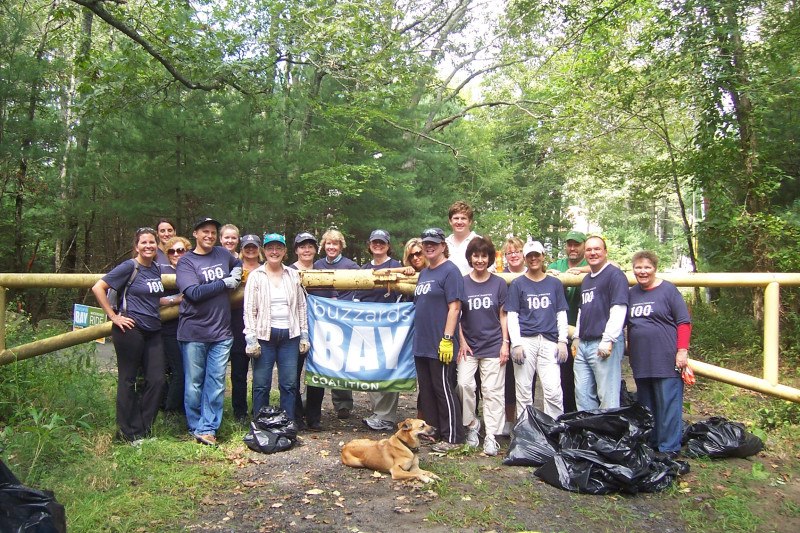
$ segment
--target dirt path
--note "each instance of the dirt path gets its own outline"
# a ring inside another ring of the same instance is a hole
[[[271,455],[254,453],[241,443],[224,443],[227,459],[235,465],[235,490],[201,500],[194,519],[177,525],[192,531],[250,532],[255,531],[338,531],[403,533],[407,531],[558,531],[579,533],[601,531],[681,532],[691,530],[800,531],[800,457],[787,456],[777,449],[769,449],[753,458],[724,460],[724,468],[713,470],[701,461],[691,460],[692,472],[680,478],[675,488],[658,494],[592,496],[570,493],[547,485],[533,475],[533,468],[503,466],[502,461],[509,439],[500,440],[501,454],[491,458],[474,449],[468,453],[442,456],[424,446],[420,454],[422,467],[438,473],[443,481],[432,485],[391,480],[391,476],[343,466],[340,459],[340,447],[353,438],[385,438],[390,434],[370,431],[360,420],[370,414],[366,394],[356,392],[354,412],[348,421],[335,418],[327,393],[323,409],[323,432],[302,432],[294,449]],[[728,516],[717,511],[729,502],[737,502],[742,485],[752,485],[754,497],[759,503],[750,523],[745,516],[743,527],[728,526]],[[692,396],[692,388],[686,394],[695,414],[685,418],[698,421],[718,414],[713,406],[702,406]],[[416,417],[416,393],[401,395],[398,418]],[[113,349],[105,349],[100,357],[113,367]],[[763,474],[753,477],[756,462]]]
[[[391,480],[390,476],[343,466],[339,454],[341,445],[354,438],[382,438],[388,434],[369,431],[360,420],[368,414],[366,395],[356,394],[356,407],[351,419],[342,421],[335,418],[329,408],[323,421],[326,429],[320,433],[303,432],[296,447],[286,452],[270,455],[256,454],[242,445],[230,450],[230,460],[237,464],[238,491],[201,502],[203,520],[186,526],[192,531],[367,531],[396,532],[422,529],[431,532],[460,530],[477,531],[520,529],[585,532],[604,529],[621,520],[628,525],[614,530],[687,531],[679,518],[677,502],[651,495],[605,497],[578,495],[556,489],[538,480],[529,468],[502,466],[502,457],[488,457],[476,450],[465,456],[439,456],[424,448],[421,454],[422,466],[438,472],[445,480],[444,487]],[[416,410],[414,395],[402,395],[399,412],[402,417],[413,416]],[[507,446],[507,439],[500,444],[503,452]]]

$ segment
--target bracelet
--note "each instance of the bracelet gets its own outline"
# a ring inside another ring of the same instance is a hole
[[[511,342],[510,339],[503,339],[503,343],[509,343]]]

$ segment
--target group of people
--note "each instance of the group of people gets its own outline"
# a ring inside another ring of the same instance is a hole
[[[554,417],[568,411],[618,408],[626,328],[631,362],[640,402],[652,409],[656,422],[651,444],[661,453],[676,454],[680,449],[682,394],[681,370],[686,366],[691,321],[682,297],[674,285],[656,276],[658,257],[641,251],[632,258],[636,285],[629,289],[627,276],[609,260],[604,239],[571,230],[566,237],[565,257],[548,265],[543,243],[510,236],[501,247],[506,272],[522,274],[508,282],[496,274],[494,243],[472,231],[473,209],[459,200],[447,213],[453,233],[447,237],[440,228],[429,228],[405,244],[402,262],[393,258],[390,234],[382,229],[373,230],[368,241],[371,259],[362,267],[342,255],[347,243],[341,232],[331,228],[318,240],[309,232],[297,233],[293,243],[297,261],[286,266],[287,242],[282,234],[240,236],[237,228],[206,217],[194,225],[195,249],[165,218],[154,228],[141,228],[135,233],[134,258],[118,265],[92,288],[96,298],[113,323],[112,335],[118,358],[117,422],[121,437],[135,444],[148,435],[159,408],[184,412],[190,433],[200,443],[214,445],[221,421],[227,363],[230,359],[233,414],[244,421],[269,402],[273,371],[277,365],[281,409],[302,428],[320,429],[324,389],[307,385],[305,403],[301,398],[300,378],[310,346],[305,295],[298,271],[313,269],[385,269],[419,277],[413,298],[380,288],[373,291],[307,290],[309,294],[330,298],[386,303],[412,300],[415,305],[415,333],[412,347],[417,375],[419,416],[438,429],[440,439],[433,449],[445,452],[463,445],[480,446],[481,421],[476,416],[478,399],[482,400],[485,454],[498,454],[497,436],[508,434],[514,421],[533,401],[535,376],[542,384],[544,411]],[[368,393],[373,413],[363,421],[371,430],[386,431],[394,428],[399,393]],[[349,418],[354,404],[351,390],[332,390],[332,402],[338,418]],[[178,319],[161,324],[159,306],[180,305]],[[580,287],[564,287],[558,276],[586,274]],[[161,273],[176,273],[177,290],[164,291]],[[244,301],[231,303],[230,294],[245,279]],[[247,407],[247,368],[252,367],[252,408]],[[118,294],[116,307],[108,299],[109,288]],[[137,377],[143,376],[144,389],[137,390]]]

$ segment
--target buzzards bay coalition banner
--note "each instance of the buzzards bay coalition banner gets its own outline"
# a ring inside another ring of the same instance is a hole
[[[306,363],[305,383],[318,387],[364,391],[402,392],[416,390],[416,376],[411,344],[414,330],[414,303],[378,303],[343,301],[310,296],[307,300],[309,329],[311,346]]]

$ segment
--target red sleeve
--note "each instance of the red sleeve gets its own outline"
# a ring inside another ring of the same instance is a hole
[[[683,324],[679,324],[677,328],[677,349],[689,349],[689,344],[691,332],[691,323],[685,323]]]

